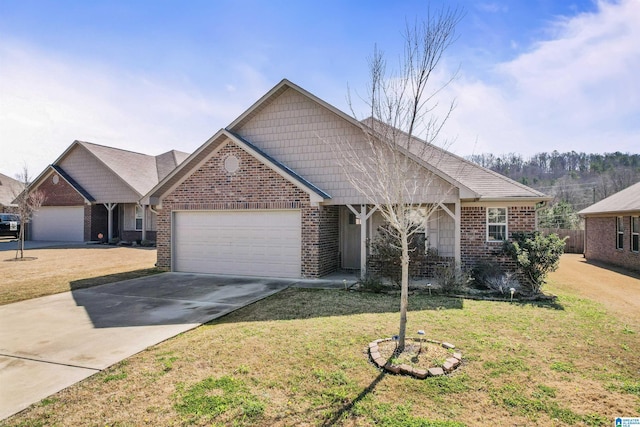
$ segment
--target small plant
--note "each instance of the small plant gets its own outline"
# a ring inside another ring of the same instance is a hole
[[[361,279],[359,283],[362,289],[370,292],[379,293],[384,292],[388,288],[378,276],[369,275],[363,279]]]
[[[452,263],[445,265],[436,267],[434,272],[435,278],[441,289],[446,293],[454,293],[460,291],[467,285],[470,280],[470,275],[458,268]]]
[[[146,239],[140,241],[140,246],[145,247],[154,247],[156,246],[156,242],[151,240],[146,240]]]
[[[120,243],[121,239],[118,237],[114,237],[110,239],[109,242],[110,245],[118,245]]]

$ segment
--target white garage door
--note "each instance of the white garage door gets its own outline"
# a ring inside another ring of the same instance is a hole
[[[46,206],[33,213],[31,228],[31,239],[45,241],[67,241],[80,242],[84,241],[84,206]]]
[[[173,214],[173,270],[180,272],[250,275],[273,277],[289,277],[296,278],[301,276],[301,218],[299,210],[290,210],[274,211],[180,211]]]

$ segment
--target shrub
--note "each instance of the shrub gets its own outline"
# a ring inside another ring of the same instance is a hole
[[[504,250],[517,264],[520,269],[530,281],[531,291],[534,293],[539,293],[544,283],[549,272],[555,271],[558,267],[560,257],[564,251],[565,239],[561,239],[555,234],[544,236],[538,232],[531,233],[512,233],[512,241],[505,242]]]
[[[472,277],[477,288],[479,285],[490,290],[505,294],[512,288],[519,291],[520,284],[513,272],[506,272],[499,264],[491,262],[484,261],[477,264],[472,271]]]
[[[456,267],[455,263],[451,263],[435,267],[435,280],[439,285],[442,290],[446,293],[454,293],[462,290],[467,285],[470,280],[470,275],[467,273]]]
[[[369,275],[365,278],[360,280],[360,285],[362,289],[368,291],[376,293],[380,293],[386,290],[388,287],[384,284],[380,278],[376,276],[371,276]]]

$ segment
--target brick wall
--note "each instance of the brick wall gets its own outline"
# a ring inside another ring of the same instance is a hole
[[[43,206],[79,206],[84,204],[85,202],[84,198],[70,185],[63,179],[60,176],[57,184],[53,184],[53,176],[58,175],[54,173],[46,178],[38,187],[46,196]]]
[[[616,217],[590,217],[585,219],[585,227],[586,241],[585,256],[588,260],[599,261],[616,265],[639,271],[640,271],[640,253],[631,252],[631,217],[623,216],[624,228],[624,246],[621,250],[616,248],[616,240],[617,234],[616,221]]]
[[[301,277],[317,277],[328,273],[337,269],[338,227],[337,207],[310,206],[309,195],[254,158],[234,144],[228,143],[164,199],[157,220],[157,236],[158,266],[170,268],[171,256],[171,211],[177,210],[272,209],[301,209],[302,257]],[[224,160],[231,155],[236,156],[240,161],[239,169],[233,173],[228,173],[224,168]]]
[[[463,269],[470,269],[481,261],[491,261],[499,263],[509,270],[515,270],[515,262],[501,254],[503,242],[487,242],[486,237],[486,207],[482,206],[462,207],[461,209],[461,259]],[[508,219],[507,228],[509,235],[515,232],[531,232],[535,230],[536,225],[535,206],[508,206]]]

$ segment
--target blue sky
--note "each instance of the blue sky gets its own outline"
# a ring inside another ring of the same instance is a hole
[[[348,113],[347,92],[365,93],[367,84],[367,59],[376,43],[393,65],[403,49],[401,33],[407,20],[421,19],[430,3],[423,1],[215,1],[66,1],[0,0],[0,119],[0,172],[13,176],[25,165],[36,175],[78,139],[155,155],[173,149],[191,152],[285,77]],[[518,152],[526,156],[542,151],[638,152],[640,138],[640,0],[601,1],[513,0],[457,2],[465,14],[457,28],[459,39],[448,51],[436,78],[444,79],[459,69],[457,78],[440,96],[443,105],[455,98],[457,106],[444,131],[442,143],[459,155]],[[429,6],[436,11],[443,2],[434,0]]]

